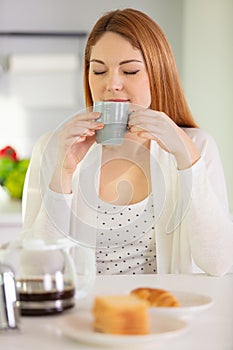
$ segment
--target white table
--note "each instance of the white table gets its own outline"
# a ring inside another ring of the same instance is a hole
[[[148,349],[171,350],[233,350],[233,274],[229,274],[223,277],[219,278],[199,274],[197,275],[149,275],[99,276],[97,278],[94,290],[94,294],[111,293],[127,293],[134,288],[140,286],[162,287],[172,290],[177,290],[190,291],[210,295],[214,300],[214,305],[195,316],[186,332],[168,340],[158,346],[153,344],[143,345],[139,348],[144,350]],[[59,315],[43,317],[21,317],[21,328],[20,332],[14,331],[0,335],[0,348],[6,350],[41,350],[54,349],[58,350],[97,349],[102,350],[104,347],[95,347],[88,345],[81,344],[62,335],[54,326],[58,320],[70,313],[78,312],[78,304],[76,307]],[[132,349],[127,346],[127,350]]]

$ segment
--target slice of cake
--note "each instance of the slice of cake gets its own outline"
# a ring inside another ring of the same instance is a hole
[[[93,309],[94,321],[93,326],[96,331],[106,333],[112,334],[137,335],[143,335],[149,333],[149,325],[148,306],[146,302],[132,295],[108,295],[104,296],[97,296],[94,301]]]

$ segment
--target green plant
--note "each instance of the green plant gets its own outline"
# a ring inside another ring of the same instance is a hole
[[[22,199],[23,188],[26,174],[30,161],[29,159],[19,159],[15,149],[10,146],[7,146],[0,150],[0,184],[9,194],[11,198],[18,199]]]

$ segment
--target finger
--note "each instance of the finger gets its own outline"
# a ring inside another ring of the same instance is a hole
[[[95,142],[95,138],[94,136],[95,132],[93,135],[89,135],[85,136],[85,135],[77,137],[76,139],[75,137],[73,142],[76,143],[81,143],[85,141],[87,143],[91,144]]]
[[[84,142],[84,141],[88,142],[87,141],[94,139],[94,135],[95,133],[88,135],[83,134],[85,135],[76,136],[74,137],[70,137],[68,141],[70,142],[67,144],[68,148],[75,144]]]
[[[135,133],[142,131],[151,132],[158,132],[158,127],[156,125],[148,124],[136,124],[138,125],[134,125],[130,127],[129,128],[130,132]]]
[[[104,123],[100,122],[90,121],[82,121],[84,122],[79,122],[74,124],[73,127],[74,128],[85,128],[89,129],[94,130],[102,129],[104,127]]]
[[[142,131],[138,131],[137,134],[138,136],[143,138],[151,140],[156,140],[157,142],[157,138],[158,139],[154,133]]]
[[[167,148],[165,147],[163,142],[161,142],[160,138],[158,138],[156,134],[147,132],[139,132],[138,131],[137,136],[147,140],[151,140],[152,142],[152,140],[158,143],[159,146],[164,149],[167,150]]]
[[[75,115],[71,118],[70,123],[73,123],[75,121],[86,121],[86,120],[90,121],[98,119],[100,117],[100,113],[98,112],[86,112],[88,113],[83,113]]]
[[[130,119],[128,123],[129,126],[144,124],[156,124],[160,121],[154,116],[145,116],[139,115],[141,116],[136,116]]]
[[[138,132],[138,136],[145,139],[150,140],[156,141],[157,143],[160,147],[168,152],[169,152],[169,147],[164,143],[160,137],[154,133],[144,132]]]
[[[104,126],[104,124],[103,123],[89,122],[84,122],[73,125],[70,125],[67,130],[66,133],[68,136],[69,138],[69,134],[72,137],[76,136],[87,135],[90,131],[93,132],[93,131],[102,129]]]
[[[140,116],[157,117],[158,117],[161,116],[159,117],[165,116],[165,113],[163,112],[150,109],[141,109],[143,108],[132,111],[130,115],[132,118]]]
[[[90,112],[88,113],[77,114],[73,116],[73,117],[69,119],[67,123],[64,125],[73,125],[75,123],[81,123],[86,121],[87,122],[97,122],[96,120],[100,117],[100,113],[98,112]]]
[[[87,138],[87,136],[78,136],[75,141],[75,143],[80,143],[84,142]]]

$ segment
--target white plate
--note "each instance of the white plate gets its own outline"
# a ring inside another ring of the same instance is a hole
[[[151,332],[147,335],[112,335],[95,332],[92,327],[93,317],[90,311],[79,311],[74,315],[68,315],[60,319],[57,324],[63,334],[77,341],[88,344],[106,346],[126,346],[130,344],[133,345],[150,342],[156,343],[156,342],[160,343],[171,337],[177,336],[182,333],[187,329],[187,323],[183,320],[176,319],[167,315],[150,315],[150,324]]]
[[[166,314],[176,318],[191,318],[196,314],[207,309],[213,305],[213,300],[210,296],[187,292],[181,291],[171,291],[171,292],[179,301],[181,305],[180,307],[151,307],[150,309],[150,313],[153,314]]]

